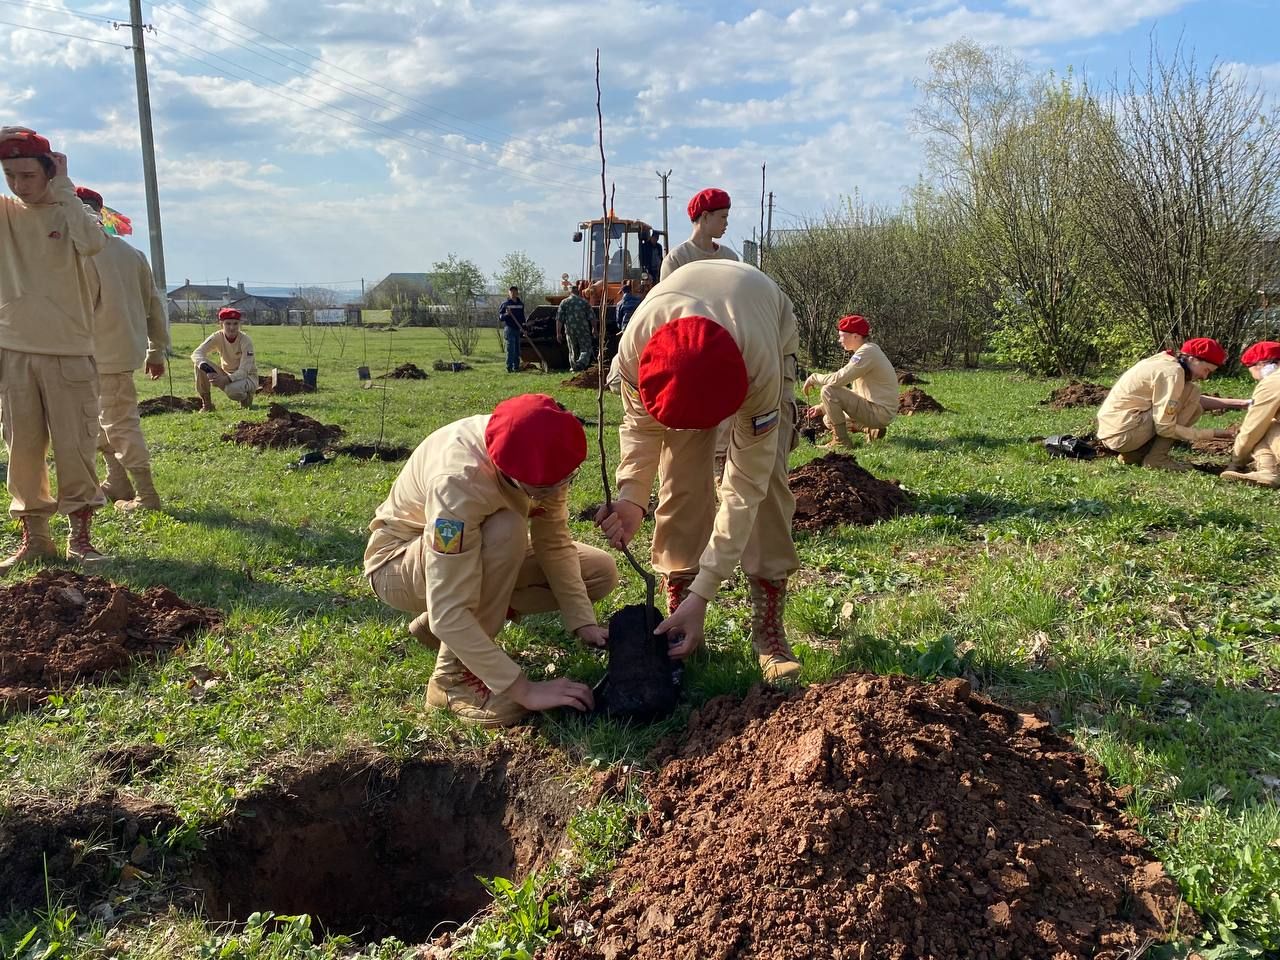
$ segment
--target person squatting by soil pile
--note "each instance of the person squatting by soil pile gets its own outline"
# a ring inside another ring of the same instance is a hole
[[[569,937],[548,950],[550,960],[721,958],[863,960],[1041,958],[1119,958],[1174,933],[1191,936],[1199,928],[1194,914],[1120,809],[1120,797],[1100,779],[1102,772],[1034,716],[1018,714],[972,693],[964,679],[926,685],[910,678],[855,675],[795,695],[758,687],[741,702],[725,696],[710,702],[690,720],[688,737],[646,788],[652,809],[640,823],[641,838],[561,924],[594,931],[585,944]]]
[[[814,531],[842,524],[868,525],[895,515],[907,507],[909,498],[896,481],[881,480],[860,466],[852,454],[832,453],[811,461],[791,471],[789,475],[789,485],[797,503],[792,526],[797,530]]]
[[[242,420],[231,432],[223,435],[223,440],[265,448],[277,449],[298,446],[317,448],[324,446],[342,435],[343,429],[336,425],[325,425],[314,419],[298,413],[289,411],[280,404],[271,404],[268,409],[268,419],[260,424]]]
[[[277,371],[274,376],[274,385],[272,376],[259,376],[259,392],[270,395],[283,396],[314,392],[315,387],[292,375],[282,371]]]
[[[199,630],[219,625],[223,619],[219,611],[190,604],[165,587],[151,587],[139,595],[102,578],[58,570],[45,570],[30,579],[0,589],[0,714],[38,704],[51,692],[67,684],[91,682],[126,669],[132,656],[155,656]]]
[[[900,415],[909,415],[917,413],[937,413],[944,412],[945,408],[932,397],[917,387],[913,387],[900,394],[898,410]]]
[[[598,366],[592,366],[562,381],[562,385],[594,390],[598,390],[600,372]]]
[[[898,383],[903,386],[920,385],[926,385],[930,382],[920,377],[908,370],[899,370],[896,375]]]
[[[379,376],[377,379],[401,379],[422,380],[427,379],[428,374],[411,362],[407,362],[400,365],[393,370]]]
[[[1094,407],[1100,405],[1106,398],[1111,388],[1100,384],[1072,380],[1068,385],[1054,390],[1048,398],[1040,402],[1054,410],[1059,410],[1078,407]]]
[[[169,413],[192,412],[198,411],[201,406],[201,400],[197,397],[186,398],[168,395],[147,399],[138,404],[139,417]]]

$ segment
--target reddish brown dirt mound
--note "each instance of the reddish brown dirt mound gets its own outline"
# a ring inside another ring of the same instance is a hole
[[[266,448],[286,448],[292,446],[320,447],[338,438],[344,432],[338,425],[326,425],[304,415],[290,411],[278,404],[271,404],[268,409],[268,419],[260,424],[242,420],[231,432],[223,435],[223,440]]]
[[[1109,387],[1100,384],[1074,381],[1053,391],[1048,399],[1041,401],[1041,405],[1048,405],[1051,409],[1059,410],[1077,407],[1091,407],[1100,405],[1109,393]]]
[[[97,681],[127,668],[132,657],[157,655],[196,631],[219,624],[222,616],[215,610],[191,605],[164,587],[151,587],[139,595],[101,578],[64,571],[47,570],[30,579],[0,589],[0,713],[41,703],[52,690],[72,683]]]
[[[932,397],[917,387],[912,387],[900,394],[898,411],[900,415],[910,415],[918,413],[937,413],[944,412],[944,407]]]
[[[1192,442],[1191,448],[1200,453],[1228,458],[1232,456],[1234,447],[1234,439],[1210,439]]]
[[[824,412],[822,406],[810,406],[801,413],[798,431],[803,437],[811,443],[817,443],[820,438],[829,432],[824,419]]]
[[[796,499],[796,509],[793,524],[794,529],[812,531],[842,524],[868,525],[895,515],[907,506],[908,498],[896,482],[881,480],[862,468],[851,454],[832,453],[811,461],[791,471],[789,477],[789,485]]]
[[[862,960],[1128,957],[1150,940],[1197,930],[1197,920],[1121,811],[1118,797],[1100,778],[1100,771],[1040,721],[972,695],[963,679],[928,685],[907,678],[854,675],[795,695],[758,688],[742,702],[714,699],[690,721],[689,737],[648,787],[651,811],[641,823],[641,837],[564,928],[584,919],[594,932],[586,944],[570,939],[551,948],[553,960],[750,957],[769,960],[823,957]]]
[[[141,401],[138,406],[139,416],[146,416],[179,412],[194,412],[200,409],[201,402],[198,397],[183,398],[170,395],[166,395]]]
[[[259,391],[265,394],[282,396],[313,392],[315,387],[288,373],[280,371],[275,374],[275,382],[273,386],[272,376],[259,376]]]
[[[391,371],[379,376],[377,379],[403,379],[422,380],[428,378],[428,374],[411,362],[405,362]]]
[[[562,381],[561,385],[595,390],[599,390],[599,368],[596,366],[592,366]]]
[[[927,385],[929,381],[922,379],[910,371],[906,370],[897,371],[897,380],[900,385],[908,386],[913,385]]]

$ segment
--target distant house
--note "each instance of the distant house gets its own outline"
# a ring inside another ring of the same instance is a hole
[[[187,279],[183,285],[170,291],[167,299],[170,322],[215,322],[218,311],[224,307],[232,307],[240,311],[245,321],[250,324],[273,325],[287,323],[290,308],[297,305],[295,298],[252,294],[247,292],[242,281],[234,286],[193,284]]]
[[[386,309],[400,304],[417,305],[420,298],[433,303],[436,299],[431,273],[390,273],[366,293],[366,305],[376,309]]]

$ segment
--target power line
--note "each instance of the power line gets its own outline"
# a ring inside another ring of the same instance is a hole
[[[85,36],[77,34],[67,33],[10,21],[0,20],[0,25],[39,32],[67,38],[108,45],[127,50],[131,49],[130,45]]]
[[[30,0],[0,0],[0,2],[10,5],[55,12],[83,19],[103,22],[113,24],[123,24],[128,22],[127,18],[115,18],[102,15],[84,13],[67,8],[34,2]]]

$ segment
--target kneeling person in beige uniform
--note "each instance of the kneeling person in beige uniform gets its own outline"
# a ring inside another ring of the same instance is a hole
[[[897,375],[891,363],[878,345],[869,340],[870,329],[868,321],[861,316],[851,315],[842,318],[838,324],[838,334],[841,347],[852,355],[846,365],[835,373],[810,375],[803,384],[804,393],[819,387],[825,422],[833,433],[832,447],[852,446],[849,427],[866,432],[868,439],[879,439],[896,414],[899,397]]]
[[[533,683],[494,640],[506,619],[560,609],[566,628],[590,646],[604,646],[608,635],[597,622],[592,604],[618,585],[617,565],[607,552],[573,541],[568,526],[568,485],[586,456],[586,437],[579,420],[548,396],[528,394],[505,400],[491,414],[468,417],[435,431],[418,446],[373,519],[363,568],[377,596],[395,609],[419,614],[408,631],[427,646],[439,646],[438,660],[427,689],[427,703],[485,727],[517,724],[529,712],[567,706],[586,711],[594,707],[590,687],[565,678]]]
[[[1111,389],[1097,413],[1097,436],[1099,441],[1118,453],[1121,461],[1127,464],[1174,471],[1189,470],[1190,466],[1171,459],[1169,453],[1174,442],[1232,438],[1233,433],[1225,430],[1198,429],[1193,426],[1205,410],[1242,409],[1249,403],[1243,400],[1225,400],[1203,396],[1198,382],[1210,377],[1226,360],[1225,350],[1212,338],[1193,338],[1184,342],[1178,354],[1163,352],[1142,360],[1125,372]]]
[[[134,372],[145,364],[147,375],[154,381],[164,374],[169,335],[165,306],[145,256],[118,236],[107,236],[107,246],[89,262],[98,272],[101,294],[94,312],[94,339],[100,386],[99,447],[106,461],[107,479],[102,485],[103,494],[120,509],[161,509],[161,502],[153,482],[149,453],[140,424]],[[103,199],[96,191],[81,187],[76,190],[77,196],[98,215],[102,215]]]
[[[1268,487],[1280,487],[1280,342],[1265,341],[1253,344],[1241,357],[1241,362],[1257,382],[1250,404],[1249,410],[1236,435],[1231,465],[1221,475],[1224,479],[1249,482]]]
[[[240,328],[242,313],[234,308],[222,308],[217,315],[221,329],[209,337],[197,347],[191,356],[195,366],[195,386],[202,403],[201,412],[213,411],[210,384],[217,386],[231,399],[237,401],[244,407],[251,407],[253,397],[258,388],[258,377],[252,341]],[[213,352],[218,355],[219,365],[215,366],[208,358]]]

